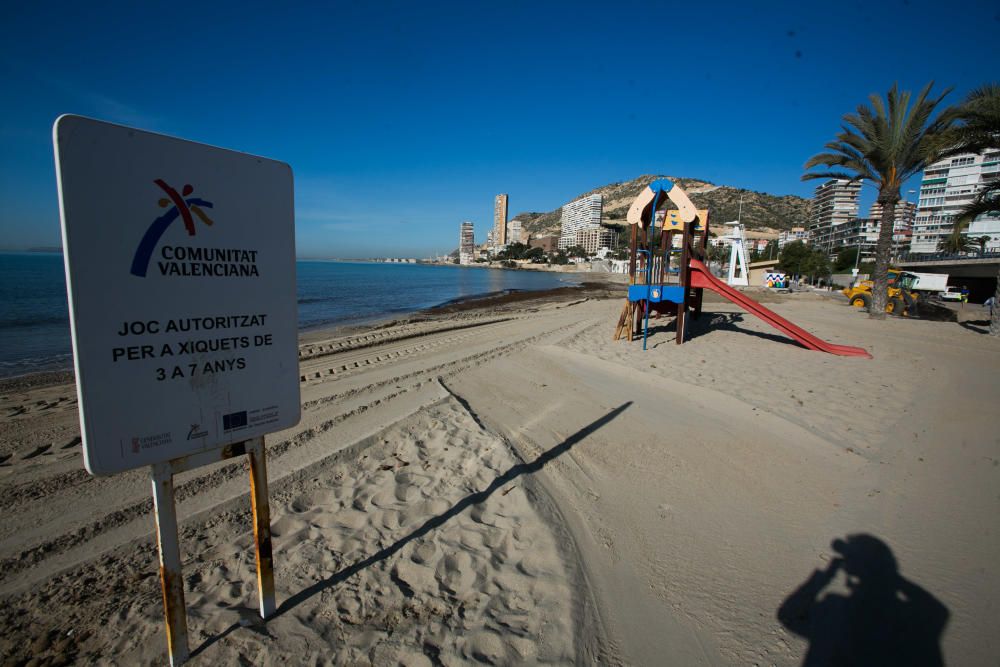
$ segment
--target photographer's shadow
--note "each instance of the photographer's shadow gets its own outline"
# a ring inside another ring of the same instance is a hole
[[[777,613],[778,620],[790,631],[809,640],[810,645],[802,665],[944,665],[939,642],[949,617],[948,608],[926,590],[901,576],[892,550],[876,537],[864,533],[834,540],[832,546],[837,555],[824,570],[817,570],[783,602]],[[823,592],[842,569],[846,578],[848,593]]]

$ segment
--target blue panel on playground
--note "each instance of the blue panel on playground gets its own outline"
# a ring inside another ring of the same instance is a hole
[[[652,285],[653,286],[641,285],[630,285],[628,292],[629,301],[633,302],[645,300],[648,298],[650,302],[658,302],[665,301],[675,303],[682,303],[684,300],[684,288],[680,286]]]

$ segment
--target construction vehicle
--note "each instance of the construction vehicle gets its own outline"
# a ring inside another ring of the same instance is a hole
[[[948,290],[948,274],[930,273],[920,273],[907,271],[907,273],[915,278],[911,290],[917,292],[922,297],[926,298]],[[888,268],[888,279],[891,284],[903,270],[896,268]],[[865,280],[857,284],[866,286],[870,292],[873,284],[871,280]]]
[[[917,312],[917,306],[920,296],[913,286],[919,281],[919,276],[899,269],[890,269],[888,273],[889,281],[885,312],[905,316],[915,316]],[[870,310],[873,300],[873,281],[867,280],[842,290],[852,307]]]

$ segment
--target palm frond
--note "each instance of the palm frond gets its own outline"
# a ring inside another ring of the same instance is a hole
[[[953,115],[941,113],[934,119],[935,112],[951,89],[947,89],[939,95],[931,96],[934,83],[930,81],[915,97],[908,91],[902,91],[894,83],[884,98],[876,94],[869,96],[869,104],[860,104],[855,112],[844,115],[842,128],[835,141],[826,144],[827,153],[818,154],[806,162],[804,169],[808,170],[818,166],[841,167],[852,173],[853,180],[870,179],[884,194],[895,193],[896,200],[902,183],[937,159],[945,145],[940,137],[954,122]],[[820,175],[807,178],[820,178],[825,176]]]
[[[862,180],[861,178],[846,172],[834,172],[814,172],[804,173],[801,178],[803,181],[819,179],[833,179],[853,181]]]
[[[959,211],[957,220],[963,224],[967,224],[973,220],[977,216],[985,214],[995,214],[1000,216],[1000,180],[992,183],[978,193],[976,197]]]
[[[963,153],[981,153],[987,150],[1000,148],[1000,84],[990,82],[970,92],[961,105],[950,111],[953,119],[959,123],[948,134],[950,145],[942,151],[942,157],[949,157]]]

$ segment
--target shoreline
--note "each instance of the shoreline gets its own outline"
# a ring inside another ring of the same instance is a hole
[[[479,293],[446,301],[427,308],[399,312],[395,315],[366,318],[343,324],[328,322],[308,325],[298,329],[299,344],[318,336],[335,335],[339,332],[355,333],[369,329],[386,326],[394,322],[405,321],[426,314],[432,316],[440,314],[439,310],[443,308],[450,309],[443,312],[476,309],[478,302],[487,302],[496,297],[497,293]],[[23,382],[35,387],[29,377],[68,374],[72,382],[74,375],[72,352],[71,348],[68,353],[68,364],[64,366],[55,364],[44,369],[0,377],[0,392],[6,386],[20,386]],[[523,297],[527,299],[536,298],[548,298],[544,296],[553,290],[574,289],[588,282],[602,282],[598,280],[582,280],[575,285],[568,285],[564,287],[535,290],[529,289],[515,289],[514,291],[526,293],[539,293],[538,297]],[[579,276],[603,275],[578,272]],[[468,303],[468,306],[454,307],[459,303]],[[308,261],[340,261],[338,260],[304,260]],[[68,331],[69,324],[68,319],[66,325]]]
[[[386,317],[346,324],[325,323],[300,329],[298,333],[298,344],[300,348],[319,339],[338,336],[355,335],[401,324],[438,319],[452,314],[472,312],[526,302],[559,299],[571,300],[575,294],[587,299],[605,293],[609,286],[613,289],[618,283],[612,280],[582,281],[576,285],[540,290],[511,290],[507,293],[487,293],[458,298],[429,308],[412,311],[396,317]],[[69,368],[53,368],[0,378],[0,392],[22,391],[61,384],[75,383],[75,373],[71,362]]]

